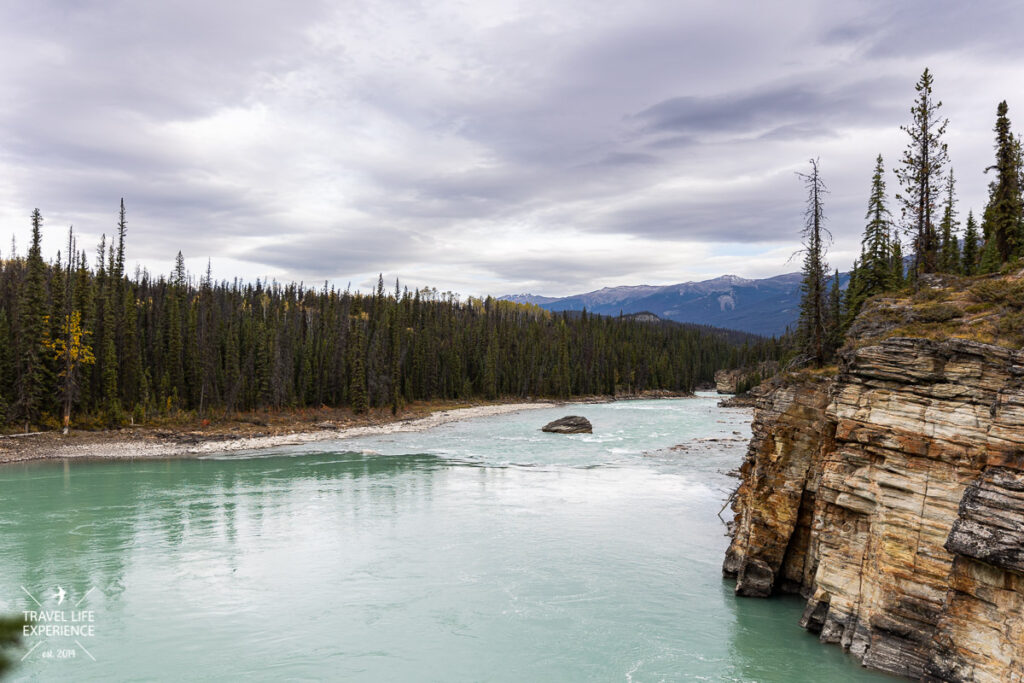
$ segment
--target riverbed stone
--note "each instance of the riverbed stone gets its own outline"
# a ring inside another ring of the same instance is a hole
[[[592,425],[587,418],[580,416],[568,416],[552,421],[543,427],[542,431],[546,432],[564,434],[587,433],[592,433]]]

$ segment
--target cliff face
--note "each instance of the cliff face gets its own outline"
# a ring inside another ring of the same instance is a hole
[[[809,600],[801,623],[826,642],[837,643],[855,653],[867,667],[924,680],[1024,682],[1024,353],[970,341],[893,338],[845,352],[835,379],[807,376],[760,388],[752,439],[734,506],[733,540],[724,563],[725,574],[736,577],[739,595],[765,596],[775,592],[797,592]]]
[[[717,393],[722,394],[731,394],[736,393],[737,384],[738,384],[743,375],[742,371],[733,369],[735,370],[720,370],[716,371],[714,377]]]
[[[831,379],[811,379],[762,386],[755,390],[755,417],[752,425],[753,435],[746,459],[740,470],[742,483],[736,495],[733,537],[724,565],[725,574],[737,577],[736,593],[745,596],[766,597],[776,590],[784,592],[800,592],[813,578],[814,553],[809,552],[811,543],[811,525],[825,452],[831,449],[834,424],[826,418]]]

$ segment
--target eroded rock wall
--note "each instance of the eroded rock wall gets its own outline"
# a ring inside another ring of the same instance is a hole
[[[763,385],[755,391],[755,417],[752,425],[753,435],[746,459],[740,469],[742,483],[736,495],[733,537],[724,565],[725,574],[737,578],[736,593],[743,596],[765,597],[778,590],[798,593],[813,574],[813,553],[810,549],[812,515],[824,451],[831,447],[831,423],[825,418],[832,380],[828,378],[808,378],[803,380]]]
[[[742,370],[719,370],[715,372],[714,378],[717,393],[722,394],[732,394],[736,393],[737,385],[743,376]]]
[[[736,578],[739,595],[764,596],[774,592],[799,592],[809,599],[802,625],[854,652],[868,666],[915,679],[1024,682],[1024,354],[968,341],[895,338],[846,352],[835,381],[805,377],[763,388],[755,414],[754,433],[735,504],[734,535],[723,570]]]

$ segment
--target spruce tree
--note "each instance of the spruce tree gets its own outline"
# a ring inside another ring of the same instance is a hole
[[[997,118],[994,130],[996,134],[996,163],[985,170],[997,172],[992,188],[989,205],[986,209],[985,219],[988,232],[987,238],[991,240],[1001,262],[1006,262],[1021,255],[1024,242],[1021,235],[1024,228],[1024,209],[1022,205],[1020,179],[1021,172],[1017,142],[1011,131],[1007,104],[1005,100],[997,106]]]
[[[348,347],[349,353],[349,404],[354,412],[358,414],[365,413],[369,408],[367,389],[367,383],[365,359],[366,346],[363,314],[358,296],[353,303],[351,320],[350,339]]]
[[[46,343],[48,338],[45,320],[47,310],[46,267],[41,255],[41,234],[43,219],[38,208],[31,213],[32,229],[31,242],[27,258],[27,273],[18,312],[20,323],[19,339],[21,351],[17,389],[17,415],[24,420],[27,431],[30,424],[39,418],[46,389],[45,359],[47,355]]]
[[[10,403],[13,399],[8,392],[13,383],[15,375],[12,352],[13,346],[12,334],[7,311],[0,307],[0,426],[5,424],[9,416]]]
[[[554,375],[556,379],[554,393],[561,398],[568,398],[572,393],[569,342],[569,335],[564,314],[558,321],[557,330],[557,355],[555,371]]]
[[[864,280],[864,269],[863,264],[865,257],[863,250],[860,259],[855,260],[850,271],[846,290],[843,299],[843,329],[848,328],[860,310],[867,296]],[[890,273],[887,260],[885,274],[887,278]]]
[[[804,228],[802,232],[804,260],[802,271],[800,315],[798,325],[798,342],[801,352],[819,368],[825,363],[827,352],[827,308],[826,293],[827,265],[825,261],[826,242],[831,240],[831,235],[824,225],[823,196],[828,191],[821,178],[817,159],[810,159],[811,173],[797,173],[803,181],[808,194]]]
[[[124,201],[123,197],[120,202],[118,229],[118,238],[116,250],[116,257],[111,269],[114,279],[119,280],[125,276],[125,253],[126,227],[126,214]],[[120,283],[117,287],[122,288],[124,283]]]
[[[120,394],[129,407],[134,406],[139,399],[140,389],[144,371],[141,362],[141,348],[137,333],[136,309],[134,293],[125,272],[127,222],[125,204],[122,197],[119,209],[117,250],[114,269],[115,287],[114,291],[115,305],[115,335],[120,372]]]
[[[68,230],[68,253],[74,255],[68,262],[62,296],[56,296],[57,288],[54,288],[54,302],[61,301],[60,309],[57,315],[59,324],[47,346],[53,353],[58,363],[61,395],[62,399],[63,433],[68,435],[70,428],[71,408],[77,396],[79,384],[79,372],[82,366],[94,364],[95,360],[88,338],[91,333],[82,325],[82,312],[73,308],[75,299],[74,290],[77,277],[77,253],[72,229]]]
[[[104,337],[101,349],[103,366],[102,375],[102,391],[108,422],[112,427],[120,423],[122,415],[119,397],[118,368],[114,330],[115,326],[115,303],[113,283],[108,280],[107,289],[104,293],[104,328],[107,332]]]
[[[865,216],[867,221],[862,240],[862,255],[860,267],[860,289],[866,298],[889,288],[892,278],[891,260],[892,256],[891,215],[887,206],[883,159],[879,153],[872,178],[867,212]]]
[[[233,315],[228,323],[224,354],[225,358],[224,378],[225,386],[225,416],[236,410],[239,395],[242,389],[243,378],[241,368],[240,353],[239,324]]]
[[[827,331],[827,347],[826,352],[829,357],[833,356],[835,352],[841,345],[845,329],[842,305],[842,295],[840,285],[840,275],[838,269],[836,269],[830,286],[829,297]]]
[[[961,272],[965,275],[973,275],[977,273],[979,269],[979,250],[980,250],[978,229],[972,211],[969,210],[965,231],[962,254],[961,255]]]
[[[391,316],[389,328],[390,344],[390,398],[392,415],[397,415],[403,405],[403,392],[401,368],[402,364],[402,329],[397,310],[394,310]],[[398,300],[398,290],[396,282],[396,303]]]
[[[493,339],[488,342],[485,354],[485,360],[483,376],[483,388],[485,397],[490,400],[495,400],[498,396],[497,365],[497,348]]]
[[[122,197],[120,202],[117,232],[117,243],[110,269],[112,287],[110,293],[107,304],[112,314],[114,350],[115,366],[117,370],[117,379],[118,389],[116,399],[120,408],[120,391],[127,384],[123,371],[126,342],[126,329],[124,304],[126,292],[125,261],[126,219],[125,205]]]
[[[174,397],[180,402],[188,396],[186,385],[184,347],[184,331],[186,326],[187,278],[183,255],[179,250],[176,256],[174,268],[172,274],[166,321],[166,332],[168,365],[167,369],[169,382],[167,389],[169,397]]]
[[[901,127],[910,138],[896,173],[904,192],[896,197],[901,203],[905,229],[911,237],[914,253],[914,264],[911,273],[914,278],[923,273],[935,272],[938,263],[938,243],[934,220],[944,167],[948,161],[947,145],[942,140],[949,120],[938,117],[942,103],[933,99],[933,78],[927,67],[915,87],[918,96],[911,110],[912,118],[911,124]]]
[[[956,273],[960,271],[960,257],[959,240],[957,236],[958,227],[955,192],[955,183],[953,169],[950,169],[946,185],[946,196],[943,208],[943,214],[940,224],[941,246],[938,271],[946,273]]]
[[[902,243],[896,234],[895,234],[892,247],[891,268],[891,281],[893,289],[900,289],[906,284],[906,280],[904,262],[904,258],[902,250]]]
[[[986,220],[983,224],[983,231],[991,235],[984,240],[981,249],[980,260],[978,269],[978,273],[983,274],[995,273],[999,271],[1002,265],[1002,261],[996,239],[991,236],[992,232],[984,228],[992,224]]]

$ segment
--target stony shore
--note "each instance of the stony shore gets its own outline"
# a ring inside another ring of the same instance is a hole
[[[650,392],[643,395],[581,397],[566,401],[499,402],[486,404],[436,402],[413,405],[394,417],[387,409],[356,417],[347,411],[332,410],[308,411],[267,416],[240,416],[232,420],[128,428],[103,431],[73,431],[67,436],[54,432],[0,436],[0,464],[49,459],[118,459],[192,457],[210,454],[253,450],[397,432],[420,431],[455,421],[527,410],[548,408],[567,403],[591,403],[617,400],[684,397],[689,395],[664,392]]]
[[[420,431],[458,420],[555,406],[550,401],[471,406],[393,417],[389,414],[373,415],[341,421],[325,421],[314,424],[298,419],[273,426],[243,423],[227,429],[187,429],[136,428],[96,432],[74,432],[67,436],[52,432],[0,438],[0,463],[48,459],[117,459],[185,457],[219,453],[260,449],[404,431]]]

